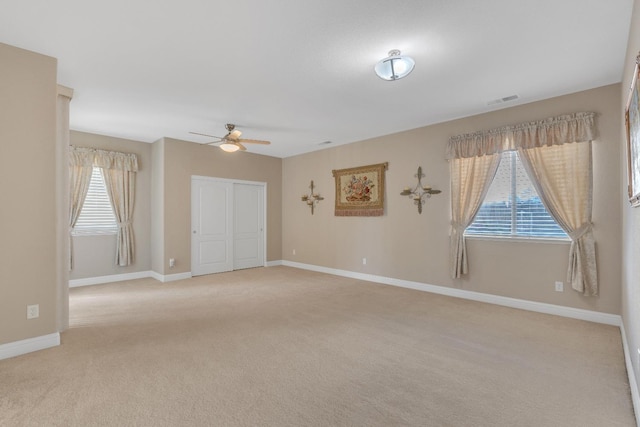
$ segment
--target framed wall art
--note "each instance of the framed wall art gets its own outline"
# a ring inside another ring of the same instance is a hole
[[[370,165],[332,171],[335,181],[335,216],[382,216],[384,212],[385,176],[385,172],[388,167],[388,163],[382,163],[380,164]]]
[[[640,100],[638,82],[638,78],[640,71],[640,53],[637,57],[628,100],[625,110],[625,119],[627,139],[627,147],[628,189],[629,201],[634,208],[640,206],[640,104]]]

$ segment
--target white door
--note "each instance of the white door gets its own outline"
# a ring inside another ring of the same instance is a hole
[[[264,206],[264,186],[260,185],[235,183],[233,186],[234,190],[234,211],[233,215],[234,221],[234,269],[240,269],[264,266],[264,242],[263,238]]]
[[[193,276],[229,271],[233,270],[233,208],[232,199],[233,185],[229,182],[219,181],[208,179],[192,178],[192,237],[191,252],[192,266],[191,270]]]

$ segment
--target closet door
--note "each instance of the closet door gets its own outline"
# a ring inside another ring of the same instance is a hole
[[[191,271],[193,276],[229,271],[233,270],[233,183],[193,177],[192,182],[192,208]]]
[[[264,266],[264,185],[245,184],[235,183],[233,185],[234,202],[233,215],[233,244],[234,250],[233,265],[233,269],[243,269]]]

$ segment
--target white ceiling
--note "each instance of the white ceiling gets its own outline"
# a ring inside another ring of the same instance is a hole
[[[149,142],[164,136],[203,143],[209,140],[188,134],[189,130],[223,136],[225,123],[236,123],[246,138],[271,140],[271,146],[248,145],[249,151],[281,158],[604,85],[621,82],[633,0],[276,0],[224,0],[114,0],[99,2],[83,0],[3,0],[0,17],[0,42],[58,57],[58,82],[75,90],[71,108],[71,129]],[[373,72],[374,64],[394,48],[416,59],[416,68],[406,79],[392,82],[380,80]],[[517,94],[519,100],[488,107],[489,101]]]

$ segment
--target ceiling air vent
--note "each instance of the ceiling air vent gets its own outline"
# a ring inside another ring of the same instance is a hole
[[[497,99],[487,102],[487,105],[491,106],[492,105],[500,104],[506,102],[513,101],[519,98],[519,96],[517,95],[512,95],[510,96],[509,96]]]

